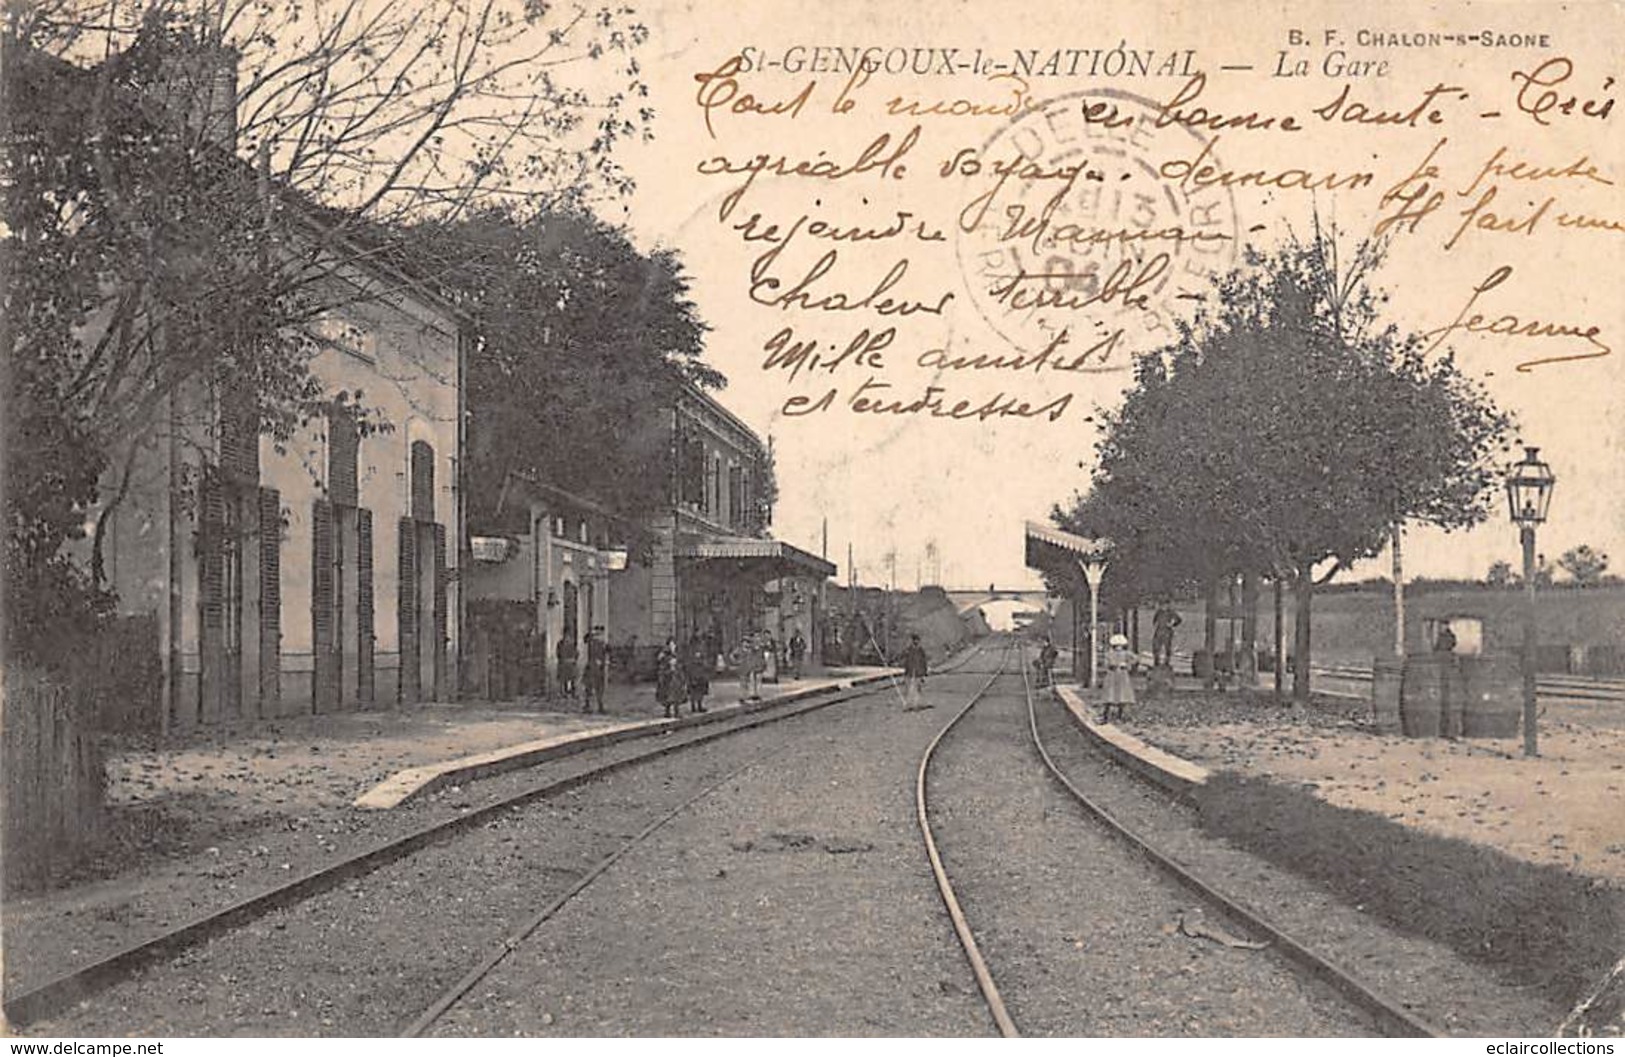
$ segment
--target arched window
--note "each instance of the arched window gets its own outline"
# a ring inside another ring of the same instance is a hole
[[[342,404],[332,404],[328,411],[328,484],[330,501],[336,506],[358,507],[358,453],[360,437],[353,410]]]
[[[434,522],[434,449],[429,443],[419,440],[410,445],[410,515],[412,519],[421,522]]]

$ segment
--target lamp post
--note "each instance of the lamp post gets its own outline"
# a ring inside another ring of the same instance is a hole
[[[1090,592],[1089,658],[1088,665],[1088,686],[1093,687],[1097,685],[1098,637],[1098,611],[1099,587],[1105,565],[1104,558],[1078,558],[1078,564]]]
[[[1523,557],[1524,597],[1523,658],[1522,664],[1523,694],[1524,756],[1537,756],[1536,705],[1536,669],[1537,635],[1535,600],[1536,527],[1546,519],[1555,480],[1550,467],[1538,458],[1538,448],[1526,446],[1524,459],[1510,467],[1506,483],[1511,519],[1519,526]]]

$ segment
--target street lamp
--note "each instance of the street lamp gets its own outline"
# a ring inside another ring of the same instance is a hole
[[[1535,597],[1536,526],[1545,521],[1556,477],[1549,466],[1538,458],[1538,448],[1526,446],[1524,459],[1510,467],[1506,483],[1511,518],[1519,527],[1523,554],[1524,600],[1523,657],[1523,705],[1524,755],[1530,757],[1537,756],[1536,707],[1536,663],[1537,639]]]
[[[1099,588],[1105,566],[1104,555],[1077,559],[1077,564],[1090,591],[1090,628],[1089,639],[1088,686],[1093,687],[1098,685],[1098,612]]]

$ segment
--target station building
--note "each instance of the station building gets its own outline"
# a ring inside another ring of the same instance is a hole
[[[153,427],[130,453],[120,453],[100,490],[105,505],[87,516],[106,519],[100,554],[105,581],[118,594],[117,663],[105,666],[125,680],[126,715],[103,717],[104,725],[166,727],[451,699],[458,681],[463,362],[467,321],[426,286],[337,228],[344,220],[273,184],[236,157],[234,55],[208,52],[195,72],[209,91],[184,97],[185,110],[129,95],[115,101],[146,123],[182,122],[197,133],[224,196],[263,213],[292,286],[302,291],[314,317],[297,325],[325,412],[279,441],[259,433],[259,415],[226,378],[180,386],[155,412]],[[37,57],[38,74],[83,92],[94,73]],[[186,338],[167,333],[145,354],[160,359]]]
[[[833,564],[768,535],[774,492],[770,452],[752,430],[707,393],[687,387],[671,406],[654,411],[665,421],[674,464],[669,505],[648,518],[632,524],[600,503],[522,474],[509,474],[490,524],[473,525],[468,591],[471,627],[468,691],[483,697],[545,692],[556,684],[559,638],[579,641],[593,626],[604,626],[613,665],[624,678],[643,678],[653,673],[655,656],[669,636],[685,647],[697,637],[725,658],[750,631],[767,630],[782,644],[799,629],[815,664],[823,582],[836,571]]]
[[[318,321],[313,373],[333,399],[329,412],[285,443],[232,427],[229,394],[201,390],[171,401],[171,434],[140,456],[126,497],[112,515],[104,544],[104,569],[125,616],[148,618],[161,666],[160,720],[182,725],[449,699],[457,686],[459,547],[462,519],[459,489],[461,329],[452,312],[399,276],[386,276],[390,293],[356,299]],[[376,428],[365,429],[343,397],[358,395]],[[357,274],[351,280],[377,286],[379,277]]]

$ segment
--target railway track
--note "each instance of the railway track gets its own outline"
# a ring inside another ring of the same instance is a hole
[[[917,769],[915,799],[917,820],[939,894],[993,1021],[1003,1036],[1009,1038],[1020,1037],[1020,1032],[1012,1019],[964,913],[959,899],[942,859],[930,821],[927,786],[928,772],[937,749],[944,739],[977,704],[1002,674],[1008,659],[1009,646],[1000,657],[1000,664],[989,679],[949,721],[927,745]]]
[[[433,845],[479,827],[526,804],[554,796],[625,769],[752,730],[894,689],[891,681],[817,695],[783,709],[757,711],[650,740],[651,745],[613,754],[611,759],[576,769],[567,775],[540,780],[489,803],[375,843],[360,850],[100,958],[6,998],[4,1013],[11,1026],[23,1027],[53,1015],[146,968],[172,959],[185,951],[246,926],[271,912],[302,903]],[[981,650],[978,645],[944,668],[961,667]],[[686,802],[672,817],[703,799],[703,794]],[[590,883],[608,864],[600,864],[585,882]]]
[[[1033,692],[1022,651],[1017,653],[1032,747],[1056,783],[1097,824],[1183,888],[1195,894],[1211,910],[1265,938],[1295,971],[1302,972],[1330,989],[1366,1017],[1384,1034],[1403,1037],[1435,1037],[1440,1033],[1416,1015],[1361,980],[1337,962],[1296,937],[1207,878],[1201,876],[1114,816],[1107,808],[1081,791],[1055,762],[1039,733]],[[916,779],[916,804],[921,833],[941,897],[994,1024],[1005,1037],[1020,1037],[1021,1031],[1011,1013],[943,861],[934,827],[927,776],[938,749],[1007,670],[1009,649],[994,674],[942,728],[923,754]]]
[[[1371,1017],[1382,1032],[1395,1037],[1440,1037],[1440,1032],[1393,999],[1376,990],[1330,956],[1320,952],[1236,896],[1225,891],[1217,881],[1201,875],[1116,817],[1108,808],[1079,789],[1055,761],[1039,733],[1033,690],[1024,667],[1022,671],[1027,708],[1028,727],[1033,747],[1052,777],[1090,817],[1096,820],[1150,862],[1226,916],[1262,936],[1290,962],[1339,993]]]

